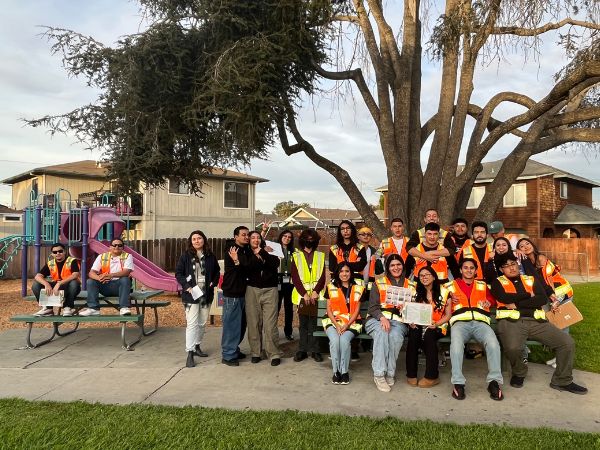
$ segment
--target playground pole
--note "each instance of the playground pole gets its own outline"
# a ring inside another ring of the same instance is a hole
[[[27,216],[27,208],[25,208],[23,212],[23,232],[22,249],[21,262],[22,280],[21,293],[22,297],[27,296],[27,292],[28,258],[27,228],[28,223]]]
[[[38,205],[35,209],[34,222],[34,235],[35,239],[34,244],[35,248],[34,263],[34,268],[36,275],[40,270],[41,242],[41,227],[42,209],[42,205]]]
[[[88,207],[83,205],[82,210],[82,221],[80,222],[82,227],[82,252],[81,269],[82,289],[86,291],[87,275],[87,262],[88,246],[89,228],[88,224],[89,220],[88,213]]]

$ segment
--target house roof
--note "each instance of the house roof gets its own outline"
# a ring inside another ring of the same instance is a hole
[[[600,187],[600,183],[545,164],[529,159],[524,169],[516,180],[522,180],[536,178],[543,176],[552,176],[555,178],[569,178],[594,187]],[[476,181],[480,183],[487,182],[491,182],[495,177],[499,171],[505,159],[495,161],[482,163],[483,169],[477,176]],[[385,185],[374,190],[378,192],[386,192],[389,186]],[[457,172],[460,173],[464,166],[458,166]]]
[[[26,180],[35,176],[47,174],[51,175],[73,177],[89,179],[106,179],[106,163],[100,163],[93,160],[83,160],[74,162],[41,167],[1,180],[0,183],[8,184],[12,185],[18,182]],[[236,180],[252,182],[266,182],[270,180],[227,169],[212,168],[210,173],[203,176],[211,178],[216,178]]]
[[[285,226],[290,223],[312,225],[317,225],[328,226],[333,225],[342,220],[358,221],[362,220],[361,215],[355,210],[316,208],[308,207],[306,208],[299,208],[286,218],[280,222],[280,226]]]
[[[600,210],[581,205],[571,204],[567,204],[556,218],[554,223],[557,225],[582,225],[586,224],[593,225],[600,225]]]
[[[0,204],[0,214],[20,214],[23,212],[21,211],[20,211],[12,209],[5,205]]]

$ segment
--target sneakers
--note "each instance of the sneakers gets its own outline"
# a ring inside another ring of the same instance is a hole
[[[349,374],[347,373],[345,373],[341,375],[340,380],[340,384],[344,385],[348,385],[350,382]]]
[[[360,356],[358,352],[351,352],[351,361],[355,362],[360,360]]]
[[[332,377],[332,384],[334,384],[339,385],[341,382],[341,374],[338,372],[336,372]]]
[[[34,314],[34,316],[50,316],[54,315],[53,308],[43,307],[41,309]]]
[[[321,353],[317,352],[313,352],[312,354],[312,358],[313,358],[315,362],[321,362],[323,361],[323,357],[322,357]]]
[[[434,379],[422,378],[418,383],[418,387],[425,388],[433,387],[434,386],[440,383],[440,382],[439,378]]]
[[[395,377],[393,377],[385,376],[385,380],[386,382],[389,386],[393,386],[395,383]]]
[[[380,377],[375,376],[374,379],[375,384],[378,390],[382,392],[390,392],[391,390],[390,386],[387,383],[384,376],[378,376]]]
[[[236,367],[234,366],[239,366],[239,362],[238,359],[234,359],[228,360],[223,358],[221,362],[226,365],[229,366]]]
[[[458,400],[464,400],[466,396],[465,391],[465,386],[461,384],[456,384],[452,385],[454,386],[452,393],[452,397]]]
[[[411,386],[416,387],[418,384],[418,380],[417,378],[413,378],[407,377],[407,383]]]
[[[499,401],[503,400],[504,398],[503,394],[498,382],[494,380],[492,380],[488,385],[487,389],[490,394],[490,398],[494,400]]]
[[[237,359],[239,360],[244,359],[245,359],[247,355],[244,353],[240,351],[238,351]]]
[[[122,316],[127,316],[131,315],[131,311],[130,308],[126,307],[122,307],[124,308],[120,308],[119,313]]]
[[[520,376],[513,375],[510,380],[510,385],[513,387],[518,388],[522,388],[523,386],[525,377],[518,377]]]
[[[256,357],[254,356],[252,357],[251,358],[251,362],[252,364],[256,364],[261,362],[261,358],[260,357]]]
[[[546,361],[546,365],[553,367],[551,368],[556,368],[556,358],[549,359],[551,360]]]
[[[62,310],[62,316],[65,317],[69,317],[73,316],[74,312],[74,311],[72,308],[68,307],[64,307]]]
[[[566,391],[575,394],[582,395],[587,394],[588,390],[584,387],[576,384],[577,383],[571,382],[570,384],[563,386],[561,386],[550,383],[550,387],[557,390],[562,391]]]
[[[299,362],[307,358],[308,356],[306,352],[302,351],[297,351],[293,359],[294,359],[295,362]]]
[[[276,367],[274,366],[279,366],[281,362],[281,359],[279,358],[273,358],[271,361],[271,366]]]
[[[92,316],[99,316],[100,314],[100,310],[96,309],[88,308],[83,308],[85,309],[79,311],[78,315],[81,316],[85,317]]]

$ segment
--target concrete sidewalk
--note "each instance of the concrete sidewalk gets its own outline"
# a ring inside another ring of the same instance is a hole
[[[556,391],[548,387],[552,369],[545,365],[531,364],[524,388],[514,389],[508,385],[508,374],[505,374],[505,400],[501,402],[491,401],[486,390],[485,376],[487,369],[485,359],[465,360],[464,371],[467,378],[467,397],[463,402],[451,398],[450,367],[441,368],[441,384],[430,389],[412,388],[404,382],[404,353],[401,353],[397,376],[398,381],[389,394],[378,392],[373,382],[369,353],[362,353],[360,362],[351,363],[351,385],[331,385],[331,367],[329,359],[317,364],[311,358],[296,364],[291,358],[284,358],[280,367],[271,367],[267,361],[252,365],[247,357],[238,367],[229,367],[220,363],[220,328],[209,328],[202,348],[211,355],[207,358],[196,358],[197,368],[185,369],[184,329],[161,329],[154,335],[143,339],[131,353],[121,349],[118,329],[81,328],[77,333],[55,341],[38,349],[24,350],[25,330],[9,330],[0,334],[0,397],[17,397],[33,400],[71,401],[82,400],[90,402],[159,404],[179,406],[186,405],[262,410],[267,409],[283,410],[290,409],[305,411],[381,417],[392,416],[407,420],[428,419],[440,422],[502,424],[524,427],[544,427],[591,432],[600,432],[600,374],[575,371],[575,380],[591,389],[587,395],[581,396]],[[248,345],[244,342],[241,349],[248,353]],[[37,330],[38,338],[47,330]]]

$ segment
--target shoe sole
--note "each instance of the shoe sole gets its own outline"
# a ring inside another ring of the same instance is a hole
[[[561,386],[550,384],[549,386],[554,389],[560,391],[568,392],[574,394],[579,395],[583,395],[587,394],[588,391],[583,392],[573,391],[567,389]]]

